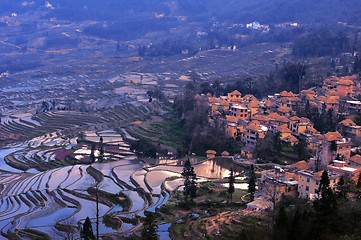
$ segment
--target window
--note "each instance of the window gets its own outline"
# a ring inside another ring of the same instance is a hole
[[[309,191],[309,186],[306,186],[306,191]]]
[[[310,178],[307,177],[307,182],[310,182]]]

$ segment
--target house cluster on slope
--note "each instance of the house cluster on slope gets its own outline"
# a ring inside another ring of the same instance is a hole
[[[313,200],[319,197],[319,187],[321,178],[323,171],[316,171],[310,164],[303,160],[294,164],[283,167],[276,167],[272,169],[262,171],[261,176],[258,180],[258,189],[255,200],[247,204],[247,209],[258,210],[263,210],[275,208],[276,203],[282,199],[282,197],[297,198],[301,198]],[[349,162],[337,160],[326,166],[325,169],[328,173],[330,181],[330,186],[335,189],[341,177],[357,182],[361,172],[361,155],[354,155]]]
[[[257,143],[265,137],[268,131],[278,133],[282,141],[293,146],[303,139],[313,156],[308,162],[304,161],[287,169],[276,169],[263,173],[260,184],[260,191],[263,184],[277,184],[284,190],[276,191],[280,194],[295,194],[300,197],[312,199],[317,194],[318,184],[323,170],[328,170],[331,178],[336,182],[341,175],[346,175],[355,180],[359,175],[361,164],[361,156],[357,155],[351,156],[351,147],[359,144],[361,137],[361,127],[347,117],[361,112],[361,101],[359,101],[361,94],[361,83],[357,75],[342,77],[332,77],[325,79],[322,88],[314,88],[303,90],[298,94],[285,91],[267,97],[263,99],[258,99],[251,94],[243,95],[236,90],[218,98],[210,95],[196,95],[197,103],[206,102],[210,107],[210,114],[209,121],[211,125],[223,127],[227,135],[243,142],[244,146],[241,151],[244,158],[251,158]],[[296,116],[299,108],[307,112],[312,108],[319,112],[327,112],[334,121],[341,117],[346,119],[337,123],[337,129],[323,134],[316,130],[312,121],[306,117]]]

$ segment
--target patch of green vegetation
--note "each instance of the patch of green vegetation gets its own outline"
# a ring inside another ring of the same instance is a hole
[[[170,227],[170,232],[172,236],[172,239],[177,239],[176,236],[183,236],[183,234],[185,230],[185,224],[172,224],[171,229]]]
[[[139,218],[137,217],[133,218],[129,218],[123,217],[120,216],[119,218],[125,223],[131,224],[134,225],[138,224],[139,220]]]
[[[176,148],[180,148],[184,147],[186,139],[186,136],[181,126],[177,123],[169,120],[166,120],[163,122],[152,123],[147,127],[151,130],[157,133],[157,137],[162,144]]]
[[[117,193],[119,194],[114,194],[97,189],[93,187],[91,187],[87,189],[87,191],[90,195],[95,196],[96,196],[97,193],[99,198],[110,202],[114,204],[119,205],[123,208],[122,211],[123,212],[128,212],[130,208],[132,203],[128,196],[121,192]]]
[[[121,220],[113,215],[107,214],[106,213],[103,217],[103,222],[106,227],[109,227],[115,230],[121,229],[119,228],[123,225],[122,224]]]
[[[5,162],[10,166],[14,168],[19,169],[25,171],[29,169],[29,166],[22,163],[17,160],[13,155],[10,155],[5,157]]]
[[[32,239],[43,240],[50,240],[52,239],[49,235],[42,232],[38,231],[34,229],[31,229],[27,228],[21,231],[22,235],[26,236]],[[11,232],[9,232],[8,237],[10,239],[24,239],[22,238],[18,238],[20,237],[16,234]]]
[[[97,182],[99,183],[103,181],[104,177],[102,173],[93,167],[91,166],[90,166],[86,168],[87,173],[93,177],[96,181]]]

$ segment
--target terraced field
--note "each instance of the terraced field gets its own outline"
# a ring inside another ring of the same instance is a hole
[[[148,114],[159,110],[158,104],[152,104],[147,107],[128,104],[102,114],[84,113],[68,111],[58,111],[42,113],[36,115],[26,114],[5,116],[1,119],[0,134],[9,136],[20,135],[20,139],[28,138],[20,142],[9,144],[0,150],[0,233],[2,237],[10,239],[34,239],[39,238],[60,239],[69,234],[76,238],[80,236],[79,229],[87,216],[92,220],[94,232],[96,227],[96,207],[98,202],[100,220],[99,231],[101,235],[118,238],[141,228],[141,219],[146,211],[154,212],[169,200],[169,192],[180,187],[183,183],[181,176],[182,163],[175,160],[166,164],[176,164],[173,166],[167,165],[152,167],[137,159],[124,139],[135,140],[130,123],[144,121]],[[223,177],[214,175],[214,172],[204,171],[203,167],[208,167],[207,162],[199,163],[199,169],[195,167],[198,176],[206,178]],[[119,224],[109,224],[109,218],[114,222]]]
[[[136,103],[131,104],[129,103],[116,106],[109,110],[102,112],[90,112],[68,111],[52,111],[40,113],[34,115],[30,113],[10,114],[1,117],[0,132],[1,141],[2,140],[8,143],[6,140],[12,139],[24,141],[32,137],[40,137],[51,133],[55,133],[59,136],[62,136],[81,132],[90,128],[117,128],[128,127],[131,122],[138,121],[142,121],[150,114],[161,111],[162,107],[161,104],[156,102],[143,105]],[[51,142],[47,144],[52,144]]]
[[[144,216],[144,211],[154,211],[168,200],[169,195],[164,183],[168,177],[180,176],[180,174],[165,170],[152,171],[142,162],[138,161],[120,135],[112,130],[96,132],[85,132],[85,138],[90,144],[79,143],[74,139],[58,139],[57,134],[50,134],[46,137],[33,139],[18,148],[14,149],[15,153],[6,149],[0,150],[3,154],[13,153],[3,157],[10,158],[18,164],[25,164],[34,160],[38,165],[41,161],[46,163],[53,162],[53,167],[59,161],[60,151],[72,151],[76,156],[89,155],[91,143],[98,143],[101,136],[104,143],[106,163],[98,162],[59,167],[54,169],[44,171],[12,172],[13,168],[6,169],[10,172],[0,174],[1,193],[0,212],[0,229],[1,235],[7,238],[12,238],[16,235],[22,238],[34,238],[44,236],[51,238],[57,238],[66,229],[72,229],[74,236],[79,236],[78,228],[88,215],[95,225],[96,194],[98,194],[100,214],[101,218],[99,230],[101,235],[118,235],[125,234],[138,229],[141,225],[138,219]],[[111,228],[102,222],[105,215],[109,215],[121,222],[120,226]],[[99,156],[99,152],[95,152],[95,157]],[[63,228],[71,224],[72,228]],[[3,158],[2,165],[6,164]],[[98,185],[98,190],[93,191]]]

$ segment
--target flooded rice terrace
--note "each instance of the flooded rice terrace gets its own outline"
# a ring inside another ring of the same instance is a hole
[[[128,233],[139,229],[141,223],[136,216],[145,217],[144,212],[148,211],[153,212],[168,201],[170,191],[181,187],[183,183],[181,174],[185,160],[161,160],[145,162],[138,160],[120,134],[111,130],[98,132],[85,132],[81,141],[72,138],[65,139],[56,133],[51,133],[42,137],[38,137],[19,145],[0,150],[0,166],[3,172],[0,176],[1,203],[0,208],[0,227],[1,235],[8,238],[15,233],[25,236],[37,237],[46,235],[55,238],[63,233],[64,226],[72,226],[74,237],[79,237],[78,227],[83,223],[86,217],[90,218],[95,230],[96,214],[96,196],[94,190],[98,184],[99,198],[99,213],[101,217],[99,232],[103,235],[119,235]],[[233,164],[232,159],[198,159],[192,157],[191,160],[198,178],[202,181],[209,179],[216,179],[228,177],[232,167],[236,175],[242,175],[245,170]],[[110,216],[115,216],[119,222],[117,226],[110,225],[104,220]],[[168,238],[168,225],[161,229],[160,236],[164,239]],[[105,162],[91,161],[92,153],[95,159],[104,158]],[[49,165],[57,167],[47,170],[41,169]],[[103,144],[100,151],[100,141]],[[76,164],[70,165],[73,160]],[[68,166],[63,165],[68,162]]]

